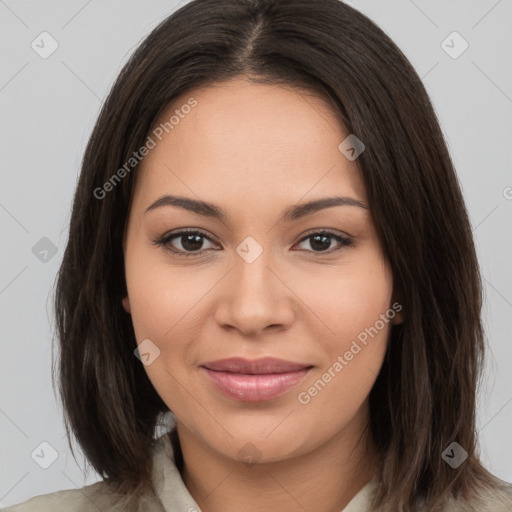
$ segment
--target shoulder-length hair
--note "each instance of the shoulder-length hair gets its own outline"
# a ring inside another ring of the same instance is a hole
[[[73,432],[89,462],[103,478],[128,494],[149,484],[155,425],[159,414],[168,411],[133,352],[137,345],[130,316],[123,310],[121,300],[126,294],[122,243],[137,165],[114,183],[111,178],[143,146],[154,123],[174,97],[190,89],[243,76],[260,83],[291,85],[326,98],[335,108],[348,133],[354,133],[367,147],[358,159],[376,229],[407,316],[404,324],[392,328],[384,364],[370,395],[370,430],[382,457],[381,477],[375,505],[392,512],[412,509],[423,501],[431,511],[450,495],[469,499],[477,489],[498,484],[478,459],[475,423],[476,393],[482,367],[485,341],[481,320],[482,285],[471,229],[457,177],[439,123],[423,84],[404,54],[379,27],[358,11],[337,0],[194,0],[181,7],[152,31],[126,63],[106,99],[87,146],[74,199],[68,242],[56,283],[55,306],[60,353],[59,380],[67,433]],[[455,470],[442,459],[442,452],[455,441],[469,454],[467,460]]]

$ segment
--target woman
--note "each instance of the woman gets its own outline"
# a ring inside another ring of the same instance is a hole
[[[457,179],[436,116],[419,77],[394,43],[369,19],[340,1],[194,0],[175,12],[149,35],[123,69],[105,103],[87,147],[74,202],[68,243],[58,278],[55,304],[60,343],[60,384],[68,430],[77,438],[88,460],[104,480],[83,488],[40,496],[8,509],[14,512],[67,510],[199,511],[258,510],[371,512],[424,511],[512,511],[512,487],[489,473],[478,459],[475,419],[476,389],[484,352],[479,271],[469,221]],[[158,422],[168,412],[170,431],[158,436]]]

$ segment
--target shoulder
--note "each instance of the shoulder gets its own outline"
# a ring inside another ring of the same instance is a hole
[[[156,496],[147,494],[136,499],[131,496],[118,494],[109,487],[103,480],[81,488],[59,491],[34,497],[24,502],[0,510],[0,512],[98,512],[98,510],[108,510],[114,512],[163,512],[161,506]]]
[[[498,489],[482,491],[477,494],[476,502],[473,506],[474,512],[512,512],[512,484],[504,484]]]
[[[103,502],[109,493],[104,482],[98,482],[78,489],[65,490],[36,496],[24,502],[12,506],[2,510],[2,512],[29,512],[36,511],[40,512],[53,511],[58,512],[66,510],[73,511],[87,511],[97,509],[94,502],[100,497]]]
[[[512,484],[502,482],[499,487],[491,489],[487,489],[476,492],[474,497],[469,501],[453,500],[449,501],[443,511],[446,512],[512,512]]]

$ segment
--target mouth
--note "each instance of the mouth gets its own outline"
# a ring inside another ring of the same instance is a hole
[[[258,360],[248,360],[241,358],[232,358],[203,363],[200,368],[206,375],[215,388],[229,398],[240,401],[251,402],[257,402],[269,400],[276,398],[300,383],[309,373],[313,369],[312,365],[297,363],[280,359],[266,357]]]

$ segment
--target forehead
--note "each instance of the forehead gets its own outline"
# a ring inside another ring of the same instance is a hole
[[[137,192],[148,200],[166,192],[187,193],[219,203],[243,197],[250,201],[265,197],[291,203],[296,202],[309,191],[316,195],[338,192],[365,199],[365,194],[357,162],[348,160],[337,147],[349,135],[329,101],[310,93],[283,85],[260,84],[238,79],[188,91],[173,100],[156,122],[150,135],[156,144],[137,169]]]

